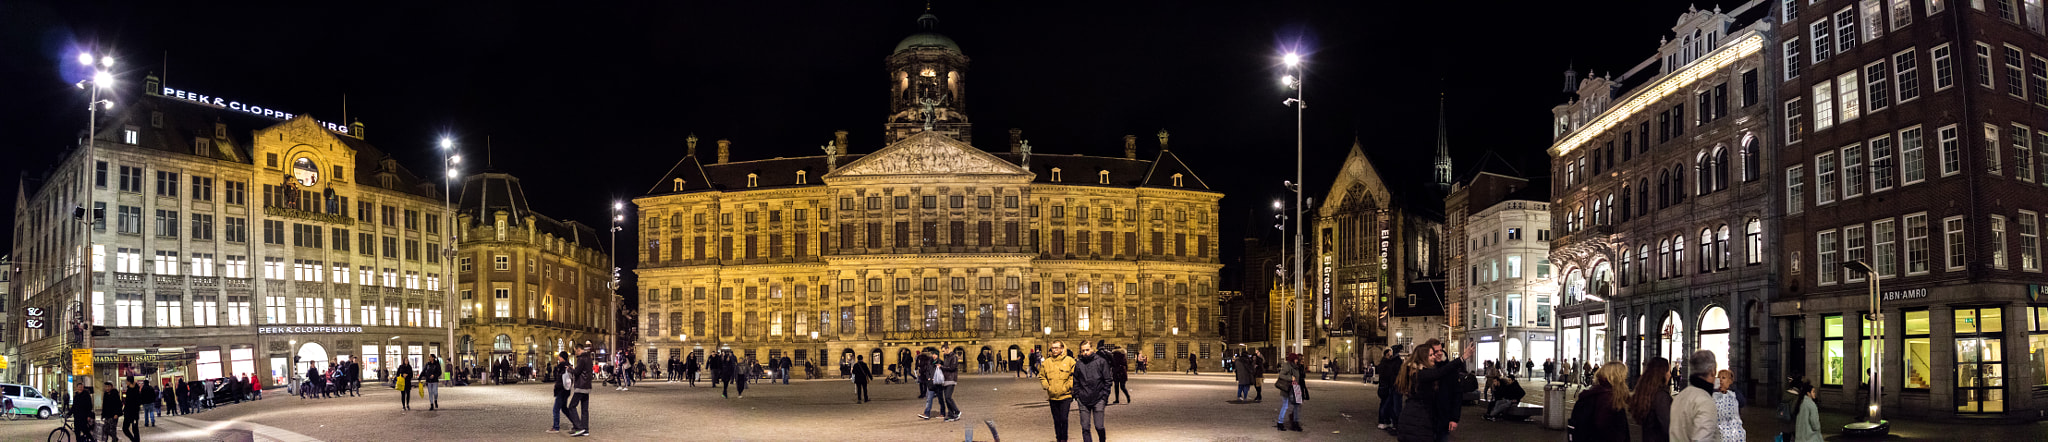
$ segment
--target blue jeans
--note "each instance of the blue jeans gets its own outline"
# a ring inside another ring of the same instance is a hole
[[[931,416],[931,409],[934,402],[938,400],[938,389],[943,388],[942,386],[932,385],[925,388],[924,395],[926,402],[924,412],[920,414],[926,416]],[[942,404],[941,406],[941,411],[944,411]]]
[[[567,407],[569,396],[556,395],[551,410],[552,419],[551,430],[559,430],[563,409]]]
[[[1290,396],[1282,399],[1282,406],[1279,414],[1276,418],[1276,423],[1284,423],[1294,421],[1298,421],[1298,414],[1302,405],[1294,402]]]
[[[1382,424],[1393,425],[1397,423],[1403,405],[1401,396],[1397,393],[1391,393],[1387,397],[1382,399],[1380,406],[1378,423]],[[1383,383],[1380,388],[1391,388],[1392,383]]]
[[[1240,384],[1237,388],[1237,396],[1240,400],[1246,397],[1247,393],[1249,393],[1251,385],[1247,384]]]
[[[145,404],[144,410],[144,423],[148,426],[154,426],[155,420],[159,411],[158,405],[154,403]]]

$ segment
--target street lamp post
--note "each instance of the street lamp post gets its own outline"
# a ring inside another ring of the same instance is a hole
[[[450,313],[446,309],[459,309],[456,293],[456,286],[461,277],[450,271],[451,262],[456,259],[459,236],[452,205],[452,180],[458,177],[460,157],[454,150],[454,144],[450,138],[444,137],[438,143],[444,158],[444,214],[439,227],[444,229],[447,236],[443,241],[442,258],[442,275],[448,279],[438,282],[444,298],[444,309],[439,316],[445,330],[445,342],[449,343],[451,352],[456,344],[455,337],[456,330],[460,317],[455,321],[448,321],[446,317]]]
[[[1283,78],[1283,82],[1295,92],[1295,97],[1285,100],[1284,104],[1291,106],[1297,111],[1297,132],[1296,143],[1297,153],[1296,176],[1289,187],[1293,191],[1295,199],[1295,211],[1303,210],[1302,199],[1303,141],[1302,118],[1305,102],[1302,97],[1304,79],[1300,67],[1301,58],[1297,53],[1289,52],[1283,56],[1283,62],[1291,73]],[[1293,349],[1296,354],[1301,353],[1305,339],[1303,333],[1303,288],[1300,283],[1303,278],[1303,237],[1302,220],[1300,216],[1295,216],[1295,223],[1294,245],[1296,250],[1294,258],[1293,285],[1290,292],[1294,294],[1295,313],[1293,320]]]
[[[621,286],[620,269],[616,261],[616,237],[618,232],[622,230],[622,225],[624,221],[624,210],[623,203],[616,200],[612,206],[613,216],[610,231],[610,262],[612,267],[610,289],[612,299],[608,301],[613,308],[609,311],[607,323],[611,342],[610,347],[615,348],[620,345],[621,339],[617,332],[617,317],[621,299],[617,291]]]
[[[1868,264],[1859,259],[1841,264],[1846,270],[1865,274],[1869,281],[1869,304],[1870,312],[1867,320],[1872,321],[1874,325],[1873,334],[1879,343],[1870,346],[1870,350],[1865,363],[1869,365],[1870,373],[1867,416],[1865,421],[1844,425],[1844,435],[1883,435],[1889,432],[1889,422],[1882,419],[1880,406],[1881,396],[1882,362],[1884,332],[1883,328],[1884,318],[1881,308],[1880,285],[1881,274]],[[1863,339],[1873,339],[1870,335]]]
[[[1292,289],[1293,285],[1289,279],[1288,266],[1289,260],[1286,230],[1287,222],[1290,218],[1283,201],[1274,201],[1274,207],[1277,221],[1274,227],[1281,231],[1281,244],[1280,256],[1281,262],[1277,264],[1275,270],[1276,276],[1283,285],[1289,288],[1290,297],[1294,294]],[[1283,328],[1280,338],[1282,348],[1288,348],[1292,346],[1292,341],[1288,339],[1290,328]],[[1298,326],[1299,310],[1297,308],[1295,317],[1289,320],[1296,326],[1290,329],[1298,339],[1300,330]]]
[[[86,297],[91,290],[93,274],[91,264],[97,261],[92,254],[92,225],[104,215],[102,211],[92,209],[91,176],[90,166],[96,146],[97,114],[102,108],[111,109],[113,102],[100,96],[102,90],[110,89],[115,84],[110,68],[115,64],[112,56],[96,57],[89,53],[82,53],[77,57],[80,64],[93,69],[94,75],[75,84],[78,88],[88,90],[91,98],[87,104],[88,116],[88,130],[78,156],[81,185],[82,203],[74,212],[81,218],[81,240],[78,258],[81,289],[73,298],[72,304],[78,313],[72,317],[75,322],[68,328],[79,334],[77,348],[91,349],[91,310],[87,308]],[[75,378],[65,375],[67,394],[75,390]],[[68,374],[75,361],[59,369]],[[70,360],[71,355],[67,351],[66,360]]]

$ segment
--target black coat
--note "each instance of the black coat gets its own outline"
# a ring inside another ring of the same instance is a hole
[[[96,417],[93,407],[92,395],[89,393],[84,394],[73,394],[71,403],[69,407],[70,412],[75,420],[81,422],[88,422],[92,420]]]
[[[552,368],[552,375],[557,381],[553,382],[553,392],[554,396],[560,398],[569,396],[570,391],[564,387],[561,381],[565,375],[569,375],[573,367],[567,361],[556,363]]]
[[[140,417],[142,409],[149,401],[148,397],[138,388],[130,388],[124,396],[123,408],[122,409],[124,418],[129,419],[135,419]]]
[[[1077,358],[1072,375],[1072,396],[1082,404],[1092,404],[1107,400],[1114,382],[1114,372],[1110,365],[1109,358],[1098,353]]]
[[[869,366],[866,362],[856,362],[853,366],[853,379],[855,384],[868,384],[872,375]]]

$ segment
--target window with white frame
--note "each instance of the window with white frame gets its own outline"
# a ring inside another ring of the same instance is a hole
[[[2008,142],[2014,152],[2015,177],[2024,182],[2034,182],[2034,162],[2032,136],[2033,132],[2029,127],[2014,123],[2007,132]]]
[[[155,304],[156,327],[182,327],[182,318],[183,312],[181,302],[172,297],[168,299],[159,299]]]
[[[194,300],[192,308],[192,326],[201,327],[218,326],[219,304],[217,301],[202,300]]]
[[[1948,44],[1943,44],[1930,49],[1934,74],[1934,90],[1937,92],[1954,86],[1954,67],[1951,55],[1951,49]]]
[[[495,271],[510,271],[510,257],[507,255],[494,255],[493,259]]]
[[[1813,113],[1814,131],[1829,129],[1834,124],[1834,95],[1831,80],[1824,79],[1817,82],[1812,87]]]
[[[1921,130],[1920,126],[1913,126],[1898,131],[1898,140],[1900,151],[1900,162],[1899,173],[1901,186],[1910,185],[1924,181],[1925,177],[1925,155]]]
[[[1916,99],[1919,95],[1919,89],[1917,65],[1917,55],[1914,49],[1909,48],[1892,55],[1893,78],[1897,92],[1896,102],[1902,103]],[[1906,0],[1896,0],[1902,2]]]
[[[1826,60],[1832,55],[1832,46],[1830,36],[1831,29],[1827,17],[1822,17],[1809,24],[1809,38],[1812,44],[1811,63],[1816,64]]]
[[[177,251],[156,251],[155,259],[152,263],[153,273],[157,275],[176,275],[180,263]]]
[[[1803,45],[1799,37],[1787,37],[1782,46],[1784,56],[1783,71],[1783,81],[1789,81],[1798,77],[1800,73],[1801,66],[1805,65],[1802,55],[1802,51]]]
[[[1967,260],[1964,228],[1966,224],[1963,217],[1959,215],[1942,219],[1946,254],[1946,271],[1961,271],[1967,266]]]
[[[1991,264],[1993,268],[2002,270],[2007,268],[2006,243],[2006,218],[2002,215],[1991,215],[1989,230],[1990,239],[1989,243],[1992,248],[1991,259]]]
[[[351,301],[345,298],[334,300],[334,323],[341,325],[352,325],[353,310],[350,305]]]
[[[1836,93],[1836,100],[1838,121],[1845,122],[1858,118],[1861,114],[1861,102],[1859,72],[1853,69],[1838,76],[1835,83]]]
[[[1952,124],[1942,127],[1937,130],[1941,172],[1941,176],[1948,176],[1960,173],[1962,169],[1958,127]]]
[[[493,305],[494,317],[501,318],[510,318],[512,310],[510,290],[505,288],[497,288],[493,290]]]
[[[1912,23],[1912,19],[1911,4],[1910,0],[1887,0],[1890,2],[1889,13],[1890,23],[1891,29],[1895,31],[1904,28]],[[1873,25],[1877,22],[1872,21]]]
[[[1816,206],[1828,204],[1834,202],[1838,195],[1838,166],[1835,152],[1829,151],[1816,155],[1814,162],[1816,174]]]
[[[137,327],[146,326],[143,322],[143,301],[140,294],[116,294],[115,306],[117,317],[117,327]]]
[[[1796,96],[1785,101],[1784,106],[1784,124],[1786,144],[1795,144],[1802,140],[1803,135],[1806,131],[1806,122],[1803,105],[1801,98]]]
[[[1892,139],[1889,134],[1884,134],[1877,137],[1869,139],[1866,144],[1869,156],[1869,176],[1870,192],[1875,193],[1893,188],[1898,179],[1894,172],[1894,156]]]
[[[1861,15],[1861,22],[1863,26],[1861,30],[1864,41],[1873,41],[1882,36],[1885,30],[1883,23],[1883,15],[1886,9],[1880,0],[1861,0],[1858,7]]]
[[[1817,264],[1815,273],[1817,277],[1817,284],[1823,286],[1837,284],[1842,273],[1839,264],[1839,250],[1840,232],[1831,229],[1822,231],[1817,234],[1816,248]]]
[[[1986,171],[1994,175],[2002,175],[2001,152],[1998,147],[2001,131],[2000,126],[1992,123],[1984,123],[1982,133],[1984,149],[1984,160]]]
[[[1897,275],[1898,265],[1896,234],[1896,222],[1891,217],[1872,221],[1870,225],[1872,249],[1872,266],[1875,272],[1882,277],[1889,278]]]
[[[1864,188],[1867,183],[1864,176],[1863,155],[1863,147],[1859,144],[1844,147],[1840,151],[1840,160],[1842,176],[1840,177],[1844,200],[1859,196],[1864,192]]]
[[[117,248],[117,261],[116,272],[123,273],[141,273],[142,269],[142,260],[141,249],[133,248]]]
[[[2004,69],[2008,94],[2016,98],[2026,99],[2026,92],[2024,80],[2025,76],[2025,53],[2017,47],[2007,43],[2003,48]],[[2038,11],[2033,13],[2037,15]]]
[[[289,307],[284,296],[266,296],[264,304],[265,308],[265,324],[281,324],[288,322]]]
[[[1926,275],[1930,269],[1930,246],[1928,237],[1930,233],[1926,212],[1905,215],[1902,222],[1905,233],[1906,276]]]
[[[1803,213],[1804,200],[1803,193],[1804,179],[1803,166],[1795,165],[1786,168],[1786,194],[1787,214],[1798,214]]]
[[[227,303],[228,321],[228,326],[245,326],[251,324],[252,307],[247,297],[231,297]]]
[[[1853,6],[1845,6],[1834,14],[1837,30],[1835,37],[1837,40],[1835,52],[1839,54],[1847,52],[1855,47],[1858,42],[1859,36],[1857,30],[1856,13]]]
[[[1745,226],[1746,244],[1745,258],[1747,264],[1761,264],[1763,257],[1763,231],[1760,220],[1756,218],[1752,218],[1747,221]]]
[[[1982,42],[1975,42],[1975,56],[1974,58],[1976,71],[1974,77],[1978,85],[1987,88],[1995,89],[1995,77],[1992,71],[1992,49],[1990,45]]]
[[[1890,106],[1891,92],[1889,83],[1890,75],[1887,69],[1888,64],[1886,59],[1882,58],[1863,67],[1864,94],[1867,100],[1866,112],[1874,113]]]
[[[1859,224],[1842,227],[1844,250],[1843,258],[1845,262],[1854,261],[1860,261],[1867,264],[1871,261],[1863,254],[1868,251],[1868,239],[1865,235],[1865,227]],[[1834,269],[1834,271],[1844,271],[1845,282],[1855,283],[1865,281],[1865,274],[1844,269]]]
[[[2020,239],[2018,248],[2021,267],[2023,271],[2037,272],[2041,270],[2041,263],[2039,253],[2039,225],[2038,214],[2032,211],[2020,210],[2017,214],[2015,221]]]

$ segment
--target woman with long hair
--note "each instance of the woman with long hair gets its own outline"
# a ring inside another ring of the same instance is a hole
[[[1445,398],[1442,393],[1457,390],[1448,384],[1457,381],[1454,376],[1461,366],[1449,361],[1442,341],[1431,339],[1415,348],[1400,368],[1395,387],[1404,400],[1396,427],[1396,436],[1400,442],[1431,442],[1446,440],[1456,425],[1455,413],[1446,414],[1440,405],[1455,407],[1457,398]]]
[[[1625,381],[1627,369],[1621,362],[1608,362],[1595,373],[1594,386],[1580,393],[1572,412],[1569,424],[1572,441],[1593,441],[1629,442],[1629,431],[1628,412],[1630,405],[1631,392]]]
[[[1629,406],[1631,413],[1642,428],[1643,442],[1665,442],[1669,441],[1670,410],[1673,399],[1670,387],[1671,365],[1667,359],[1660,357],[1653,357],[1644,364],[1641,374],[1632,390],[1634,395]]]

